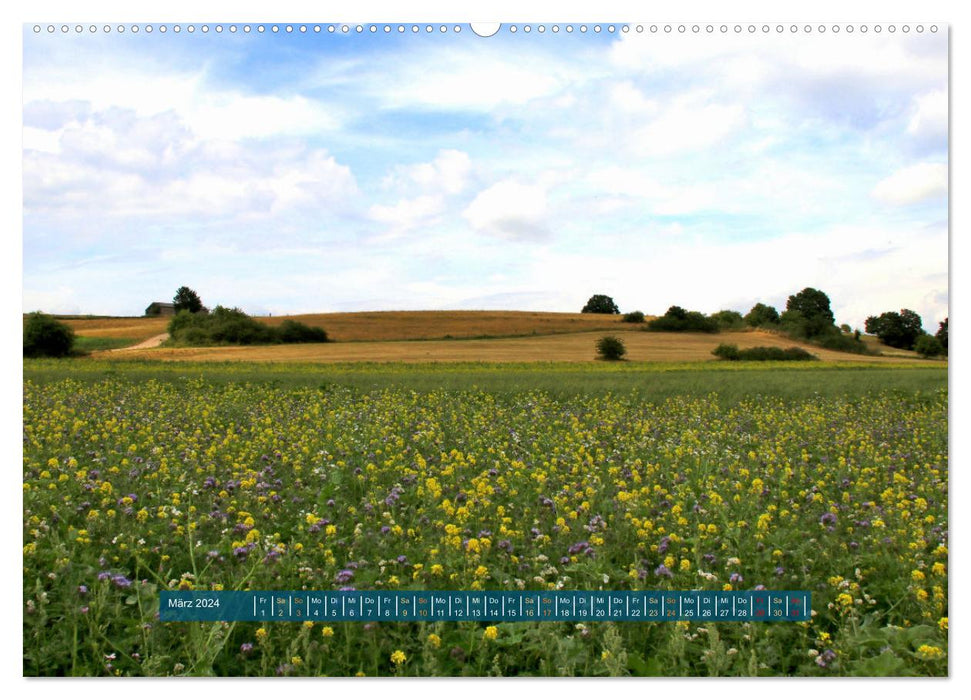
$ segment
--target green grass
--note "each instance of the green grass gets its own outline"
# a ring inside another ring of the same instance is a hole
[[[477,390],[500,393],[540,390],[559,395],[633,393],[645,400],[659,401],[674,396],[704,396],[715,392],[724,400],[739,400],[754,396],[776,396],[784,398],[808,398],[816,396],[858,396],[882,391],[928,395],[947,388],[947,367],[881,367],[819,363],[795,366],[790,363],[736,362],[727,366],[714,363],[614,363],[486,364],[482,363],[416,364],[355,363],[330,365],[265,363],[171,363],[143,361],[24,360],[24,378],[43,383],[68,378],[86,382],[123,377],[131,381],[203,379],[214,384],[249,383],[289,387],[333,385],[365,390],[399,388],[423,392],[442,390]]]
[[[80,353],[87,353],[126,347],[136,344],[137,340],[128,338],[100,337],[76,336],[74,346],[74,351]]]

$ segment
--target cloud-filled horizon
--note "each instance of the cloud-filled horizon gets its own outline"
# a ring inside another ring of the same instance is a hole
[[[139,316],[152,301],[168,301],[182,284],[195,288],[207,305],[237,306],[252,314],[415,309],[487,309],[578,311],[595,292],[609,294],[623,310],[659,314],[673,304],[710,313],[724,308],[745,312],[758,301],[783,308],[788,295],[812,286],[828,293],[838,322],[862,328],[865,317],[907,307],[918,312],[931,333],[948,313],[948,33],[704,34],[501,32],[487,40],[469,32],[234,33],[36,34],[24,27],[23,110],[23,310]]]

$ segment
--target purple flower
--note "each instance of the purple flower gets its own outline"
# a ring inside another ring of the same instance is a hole
[[[109,580],[111,576],[110,572],[104,571],[98,573],[98,580],[100,581],[104,581]]]
[[[383,525],[380,530],[381,534],[386,534],[390,532],[390,527],[386,525]]]
[[[78,594],[81,595],[86,595],[88,592],[88,587],[82,584],[78,586]]]
[[[337,574],[335,578],[336,582],[341,584],[346,583],[352,580],[354,575],[354,572],[348,569],[344,569]]]
[[[240,653],[245,656],[251,653],[254,647],[255,646],[251,643],[246,642],[246,643],[241,644],[240,649]]]
[[[658,554],[665,554],[668,549],[670,541],[670,537],[664,536],[661,540],[658,546]]]
[[[782,566],[776,567],[776,568],[774,572],[777,577],[780,577],[784,575],[785,571],[786,570]]]
[[[836,653],[831,649],[827,649],[814,660],[820,667],[825,668],[833,661],[835,661],[837,657]]]
[[[563,566],[570,563],[570,558],[566,556],[562,556],[564,557],[561,557],[560,562]]]
[[[729,581],[733,584],[741,583],[743,581],[743,577],[737,572],[733,572],[730,576]]]
[[[120,588],[126,588],[131,586],[132,581],[128,579],[124,576],[119,574],[112,577],[112,582]]]
[[[399,555],[396,560],[400,564],[405,564],[407,561],[407,557],[404,555]]]
[[[656,576],[661,577],[673,578],[673,574],[666,566],[662,564],[657,567],[654,572]]]
[[[837,516],[831,512],[827,512],[822,515],[819,522],[823,525],[834,525],[837,521]]]

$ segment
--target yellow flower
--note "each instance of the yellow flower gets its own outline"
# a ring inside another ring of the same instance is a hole
[[[261,641],[265,640],[268,634],[267,629],[262,627],[256,630],[255,637],[256,635],[257,640]]]
[[[441,575],[443,572],[443,567],[439,564],[433,564],[430,568],[430,573],[434,575]]]
[[[608,650],[604,649],[601,655],[601,659],[605,661],[611,656],[611,652]]]
[[[483,633],[483,638],[487,640],[493,640],[497,638],[498,634],[498,630],[496,626],[488,626]]]
[[[911,572],[911,578],[915,581],[922,581],[925,579],[925,575],[921,570],[916,569]]]
[[[298,655],[296,655],[291,658],[291,662],[293,666],[299,666],[301,665],[303,661],[301,657]]]
[[[938,622],[939,628],[943,631],[948,631],[948,617],[942,617]]]
[[[325,638],[329,638],[334,636],[334,632],[333,628],[329,626],[325,626],[322,630],[322,636]]]
[[[407,659],[407,658],[404,652],[400,650],[396,650],[391,654],[390,659],[393,664],[398,665],[403,664]]]
[[[313,625],[313,621],[308,620],[304,622],[303,623],[303,627],[307,629],[312,629]]]
[[[441,644],[441,638],[436,634],[433,633],[428,635],[427,640],[428,644],[435,648],[439,648]]]
[[[922,659],[929,660],[940,658],[944,655],[943,650],[935,646],[924,644],[917,649],[917,653]]]

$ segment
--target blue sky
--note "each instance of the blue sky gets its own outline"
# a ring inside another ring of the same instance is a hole
[[[829,293],[838,321],[861,327],[866,316],[906,307],[918,311],[931,332],[948,313],[948,32],[846,33],[688,33],[586,32],[501,31],[491,38],[452,32],[357,32],[230,33],[226,22],[223,33],[35,33],[25,26],[23,74],[23,310],[138,315],[153,300],[168,300],[183,283],[196,289],[208,305],[234,305],[254,314],[395,309],[505,309],[577,311],[594,292],[610,294],[622,309],[661,313],[672,303],[708,312],[730,307],[744,312],[758,301],[783,307],[787,296],[809,285]]]

